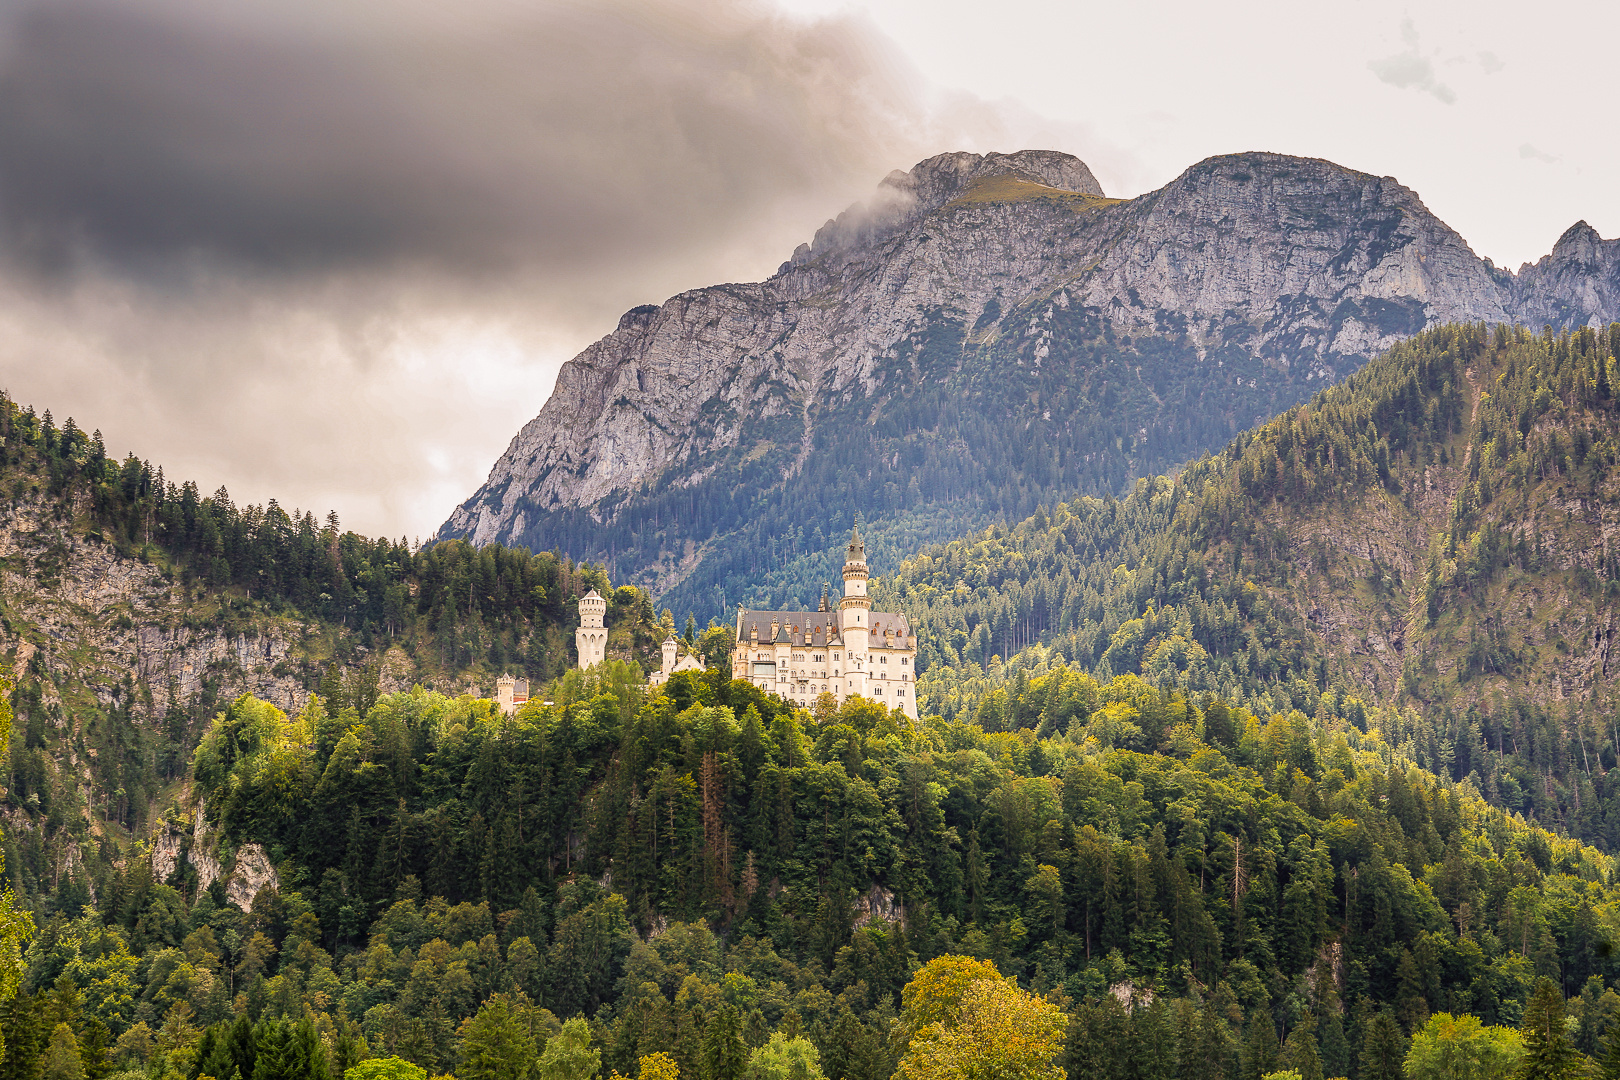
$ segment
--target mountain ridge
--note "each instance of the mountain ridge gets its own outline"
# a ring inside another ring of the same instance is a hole
[[[897,462],[930,438],[942,448],[917,451],[946,472],[981,473],[993,496],[959,507],[969,527],[1077,492],[1118,490],[1133,477],[1165,469],[1296,403],[1396,342],[1438,322],[1539,320],[1567,326],[1620,317],[1620,246],[1573,227],[1549,255],[1517,275],[1491,266],[1400,183],[1319,160],[1255,152],[1205,159],[1156,192],[1111,204],[1077,158],[1031,153],[995,158],[944,154],[880,185],[880,198],[827,224],[767,281],[702,288],[626,313],[615,330],[562,367],[554,394],[496,462],[486,483],[454,512],[437,535],[551,548],[608,561],[617,574],[715,615],[745,598],[758,604],[825,579],[826,567],[794,569],[774,596],[759,591],[760,573],[714,563],[721,538],[764,518],[855,510],[794,487],[814,453],[839,455],[835,484],[859,487],[888,468],[901,493],[871,510],[880,534],[888,520],[902,549],[924,538],[910,521],[957,499],[926,489],[911,494]],[[952,201],[972,182],[1016,174],[1085,198]],[[983,462],[1042,453],[1042,442],[1058,446],[1050,478],[1028,483],[1020,467]],[[941,412],[967,406],[997,418],[998,431],[974,434]],[[750,535],[751,544],[781,539],[797,551],[784,523]],[[888,420],[893,434],[855,433]],[[1030,401],[1017,400],[1009,384],[1022,383]],[[1069,424],[1057,437],[1038,426]]]

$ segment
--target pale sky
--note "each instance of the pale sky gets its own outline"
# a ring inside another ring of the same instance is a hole
[[[1110,5],[1034,2],[751,0],[468,0],[453,7],[417,0],[379,6],[363,0],[0,0],[0,383],[21,401],[103,431],[112,453],[131,451],[210,491],[224,483],[238,502],[278,499],[371,534],[425,538],[478,485],[517,429],[542,407],[563,361],[612,328],[620,311],[710,283],[763,278],[821,223],[867,193],[885,173],[944,150],[1064,149],[1085,159],[1110,195],[1132,196],[1162,185],[1205,156],[1254,149],[1320,157],[1402,181],[1485,256],[1511,268],[1545,254],[1562,231],[1583,217],[1608,238],[1620,234],[1611,43],[1620,27],[1613,5],[1170,3]]]
[[[1620,30],[1620,5],[1599,3],[1401,2],[1075,3],[1005,0],[991,6],[963,0],[786,0],[786,7],[806,15],[859,14],[897,43],[926,78],[992,100],[1009,99],[1054,120],[1084,126],[1076,147],[1111,195],[1134,195],[1156,188],[1205,156],[1256,149],[1326,158],[1348,167],[1398,178],[1485,256],[1512,269],[1543,256],[1566,227],[1583,218],[1607,238],[1620,234],[1620,141],[1614,137],[1620,78],[1605,46]]]

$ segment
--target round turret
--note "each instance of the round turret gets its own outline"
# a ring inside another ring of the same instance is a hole
[[[579,666],[583,669],[604,661],[607,637],[604,620],[608,602],[593,589],[579,601],[580,627],[576,631],[576,644]]]
[[[581,625],[585,627],[600,628],[604,626],[604,620],[608,602],[593,588],[588,594],[579,601],[579,610],[581,618]]]

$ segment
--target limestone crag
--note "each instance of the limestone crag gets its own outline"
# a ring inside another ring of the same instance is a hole
[[[1206,379],[1255,392],[1220,404],[1240,428],[1304,397],[1402,338],[1442,321],[1465,320],[1577,323],[1620,317],[1616,245],[1578,226],[1541,262],[1514,275],[1490,266],[1400,183],[1313,159],[1254,153],[1206,159],[1160,190],[1124,202],[1105,199],[1087,167],[1068,154],[1028,151],[1011,155],[944,154],[884,180],[875,199],[829,223],[768,281],[696,289],[625,314],[616,329],[562,368],[552,397],[514,439],[478,492],[455,510],[438,535],[548,547],[562,542],[553,526],[559,515],[574,515],[573,555],[603,558],[577,523],[581,514],[604,525],[639,498],[729,478],[739,499],[769,479],[746,479],[746,463],[767,454],[775,476],[792,476],[817,444],[819,423],[872,423],[895,392],[950,377],[953,368],[923,363],[921,341],[945,324],[962,334],[956,354],[1048,370],[1067,361],[1059,322],[1087,326],[1095,338],[1209,368]],[[661,588],[691,572],[691,545],[710,538],[673,531],[665,548],[630,573]],[[1144,409],[1172,413],[1137,359]],[[1033,406],[1018,425],[1053,419],[1051,408]],[[1016,353],[994,347],[1012,339],[1029,339]],[[1136,436],[1135,419],[1115,435]]]
[[[1613,319],[1620,306],[1620,239],[1604,241],[1586,221],[1579,221],[1562,235],[1550,253],[1534,264],[1524,264],[1512,282],[1516,320],[1534,327],[1551,326],[1602,325]]]
[[[284,709],[299,709],[309,695],[299,679],[276,670],[293,644],[293,630],[273,624],[256,626],[252,637],[220,625],[198,625],[187,616],[181,586],[167,579],[155,565],[118,554],[109,544],[76,533],[32,502],[23,502],[0,511],[0,590],[9,616],[0,635],[0,651],[14,656],[13,677],[20,676],[31,664],[54,677],[40,680],[46,706],[57,704],[64,685],[92,697],[103,710],[131,704],[124,698],[139,685],[151,701],[141,701],[139,711],[157,718],[171,705],[192,700],[207,679],[214,682],[222,696],[248,691]]]
[[[253,901],[263,888],[279,889],[279,878],[263,846],[257,843],[244,844],[228,857],[230,865],[227,870],[219,858],[217,830],[207,821],[204,804],[199,797],[191,807],[192,826],[188,835],[184,822],[164,820],[152,838],[149,857],[154,881],[167,882],[183,862],[191,866],[197,875],[196,890],[199,895],[219,880],[224,879],[227,902],[245,912],[251,909]]]

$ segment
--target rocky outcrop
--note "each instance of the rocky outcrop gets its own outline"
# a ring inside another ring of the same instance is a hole
[[[1601,326],[1614,319],[1620,307],[1620,239],[1604,240],[1583,220],[1570,227],[1559,239],[1550,253],[1534,264],[1524,264],[1512,282],[1515,321],[1538,328],[1545,324],[1560,328],[1582,325]]]
[[[252,843],[238,849],[233,870],[227,884],[227,898],[231,904],[245,911],[250,909],[254,900],[262,889],[279,890],[279,879],[266,851],[260,844]]]
[[[768,281],[695,290],[625,314],[616,329],[562,368],[552,397],[514,439],[478,492],[454,511],[439,535],[549,547],[566,542],[576,557],[606,557],[608,542],[594,543],[588,523],[610,524],[653,493],[727,481],[732,499],[756,498],[762,487],[803,467],[826,423],[873,424],[893,395],[948,379],[977,357],[986,378],[950,388],[955,402],[995,385],[1000,373],[1064,370],[1081,338],[1132,352],[1143,419],[1127,416],[1105,439],[1130,454],[1134,442],[1152,439],[1155,408],[1169,426],[1189,419],[1160,399],[1152,364],[1207,365],[1206,380],[1227,396],[1204,403],[1242,427],[1300,399],[1425,326],[1457,320],[1581,323],[1620,317],[1616,246],[1577,226],[1545,260],[1514,275],[1490,266],[1400,183],[1317,160],[1254,152],[1207,159],[1157,191],[1127,202],[1107,200],[1084,164],[1066,154],[1025,152],[1009,155],[944,154],[884,180],[875,199],[829,223]],[[660,590],[693,571],[710,536],[661,519],[651,524],[669,536],[655,563],[644,553],[629,574]],[[1031,425],[1055,416],[1032,392],[1027,413],[1002,417],[1005,430],[1028,429],[1031,447],[1046,437]],[[926,360],[921,342],[945,325],[961,336],[952,361]],[[1187,455],[1133,458],[1126,469],[1166,467]],[[1234,428],[1228,424],[1190,449],[1220,445]],[[852,463],[847,481],[871,476],[875,461]],[[770,476],[749,474],[746,464],[768,461]],[[1085,458],[1088,446],[1075,443],[1065,454]]]
[[[196,890],[201,893],[223,877],[227,902],[247,912],[262,889],[279,890],[279,877],[263,846],[257,843],[244,844],[229,858],[230,868],[225,869],[219,856],[217,832],[207,819],[204,807],[200,799],[191,808],[191,826],[188,831],[183,821],[165,820],[159,827],[149,846],[153,881],[168,882],[184,860],[196,873]]]
[[[277,669],[293,645],[298,630],[290,624],[261,621],[244,630],[232,630],[223,618],[200,624],[188,610],[182,588],[152,564],[119,554],[108,543],[68,528],[35,503],[24,502],[0,511],[0,589],[11,614],[0,634],[0,654],[10,654],[14,676],[33,664],[53,677],[42,681],[45,704],[56,704],[63,685],[70,684],[108,710],[132,706],[131,695],[138,697],[137,713],[160,718],[172,703],[188,702],[209,682],[221,698],[248,691],[286,710],[300,709],[309,696],[300,679]]]

